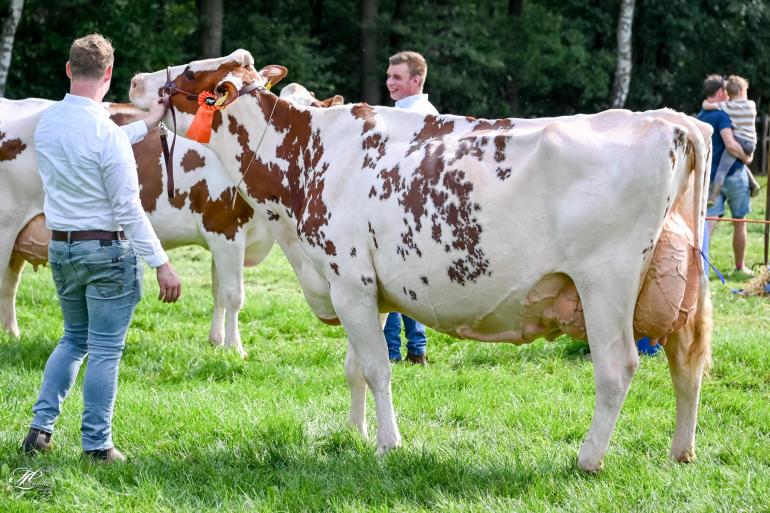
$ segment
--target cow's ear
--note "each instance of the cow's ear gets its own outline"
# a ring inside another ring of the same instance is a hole
[[[334,96],[321,101],[322,106],[327,108],[330,107],[344,104],[344,97],[340,95],[334,95]]]
[[[288,71],[285,67],[278,65],[267,65],[260,70],[259,73],[267,81],[267,85],[268,89],[273,86],[279,82],[287,75]]]
[[[231,81],[226,80],[221,82],[217,85],[215,89],[215,93],[218,99],[217,104],[223,107],[228,105],[237,99],[239,94],[238,89]],[[223,101],[222,97],[226,95],[227,96]]]

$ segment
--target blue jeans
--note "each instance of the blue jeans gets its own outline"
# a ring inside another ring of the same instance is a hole
[[[383,330],[388,347],[389,359],[394,360],[401,360],[401,323],[402,317],[407,339],[407,352],[415,356],[425,355],[427,342],[425,332],[425,326],[417,321],[399,313],[392,312],[389,313]]]
[[[76,378],[84,358],[89,356],[83,383],[84,408],[81,429],[83,449],[87,451],[113,448],[111,425],[117,386],[119,361],[122,355],[126,333],[135,308],[141,297],[143,267],[138,265],[135,253],[127,241],[106,241],[91,240],[70,243],[52,240],[49,245],[49,260],[64,320],[64,334],[47,361],[38,398],[33,408],[34,417],[31,426],[52,433],[63,402]]]
[[[717,197],[715,203],[707,211],[708,217],[720,217],[724,216],[725,210],[725,202],[729,205],[732,217],[736,219],[743,219],[750,211],[750,196],[748,175],[743,166],[730,175],[725,178],[720,193]]]

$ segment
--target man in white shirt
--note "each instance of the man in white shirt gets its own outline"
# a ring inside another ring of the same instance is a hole
[[[82,445],[86,455],[97,461],[109,462],[124,461],[125,457],[114,447],[111,430],[119,364],[128,327],[141,294],[143,267],[137,260],[137,254],[156,270],[161,300],[174,303],[181,294],[181,285],[142,208],[138,193],[138,178],[131,144],[140,141],[162,118],[166,108],[160,104],[153,106],[147,119],[120,128],[112,122],[101,103],[110,86],[114,60],[112,44],[101,35],[92,34],[73,41],[65,71],[71,81],[70,93],[43,113],[35,132],[35,149],[40,173],[46,194],[44,208],[48,228],[53,231],[49,247],[49,260],[64,319],[64,334],[47,362],[30,430],[21,448],[27,455],[49,450],[54,426],[63,401],[76,378],[83,360],[89,356],[83,383],[84,408],[81,427]]]
[[[428,95],[422,93],[427,73],[427,63],[421,54],[411,51],[404,51],[390,57],[386,83],[391,99],[395,101],[395,107],[420,113],[426,115],[438,115],[438,112],[428,99]],[[407,360],[412,363],[422,365],[427,365],[425,326],[417,321],[403,314],[392,312],[388,315],[383,331],[388,347],[389,357],[392,362],[401,362],[401,340],[400,336],[402,319],[407,339]]]

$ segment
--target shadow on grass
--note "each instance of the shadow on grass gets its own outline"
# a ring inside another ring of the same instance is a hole
[[[540,461],[535,464],[506,456],[483,461],[466,461],[455,456],[450,448],[443,450],[404,448],[392,451],[383,457],[375,456],[373,446],[351,431],[334,432],[318,438],[308,439],[298,424],[284,426],[279,420],[252,433],[239,433],[237,440],[200,447],[165,447],[155,452],[145,446],[140,454],[129,454],[129,464],[108,467],[93,465],[74,455],[45,456],[36,460],[19,455],[6,461],[13,467],[46,466],[50,469],[59,466],[62,475],[89,474],[87,481],[95,481],[112,507],[120,508],[124,499],[136,506],[136,500],[129,497],[145,497],[148,507],[159,505],[181,511],[250,506],[252,510],[285,511],[327,511],[350,508],[376,509],[385,507],[432,508],[446,501],[475,504],[488,498],[518,500],[539,483],[580,478],[583,474],[567,461]],[[56,502],[55,488],[50,499]],[[36,502],[37,497],[33,494],[29,499]],[[57,486],[68,486],[60,481]]]
[[[36,369],[43,370],[48,358],[59,340],[37,337],[32,337],[23,335],[21,338],[4,337],[0,341],[0,368],[11,368]]]

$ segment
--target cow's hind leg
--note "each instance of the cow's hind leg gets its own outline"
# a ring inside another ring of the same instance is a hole
[[[624,290],[617,280],[614,285],[609,283],[591,284],[599,288],[581,294],[585,317],[587,333],[594,369],[595,395],[594,413],[590,429],[579,451],[578,462],[580,468],[588,472],[596,472],[601,470],[605,453],[632,378],[639,364],[639,358],[633,338],[632,319],[634,302],[632,297],[623,297]]]
[[[679,330],[670,335],[664,347],[669,363],[669,367],[676,398],[676,426],[670,456],[678,462],[689,462],[695,460],[695,435],[699,397],[703,373],[709,368],[711,355],[710,344],[712,321],[712,307],[707,285],[701,284],[701,296],[694,322],[689,322]]]
[[[377,419],[377,437],[378,453],[381,454],[390,449],[400,446],[401,438],[394,412],[391,388],[391,370],[388,358],[387,347],[381,327],[376,300],[376,295],[355,289],[352,290],[332,285],[331,290],[331,297],[334,308],[347,333],[350,344],[360,365],[362,375],[374,397]],[[353,408],[361,408],[361,389],[359,384],[355,393]],[[355,415],[361,415],[361,411],[357,411]]]
[[[15,304],[18,287],[25,261],[22,257],[15,253],[12,253],[6,268],[2,274],[2,281],[0,284],[0,321],[8,332],[14,337],[18,337],[20,333],[17,321]]]
[[[367,387],[361,363],[353,348],[352,344],[349,341],[345,364],[345,372],[351,395],[351,404],[349,418],[349,422],[356,430],[360,432],[364,439],[368,439],[368,430],[366,418],[366,395]]]

